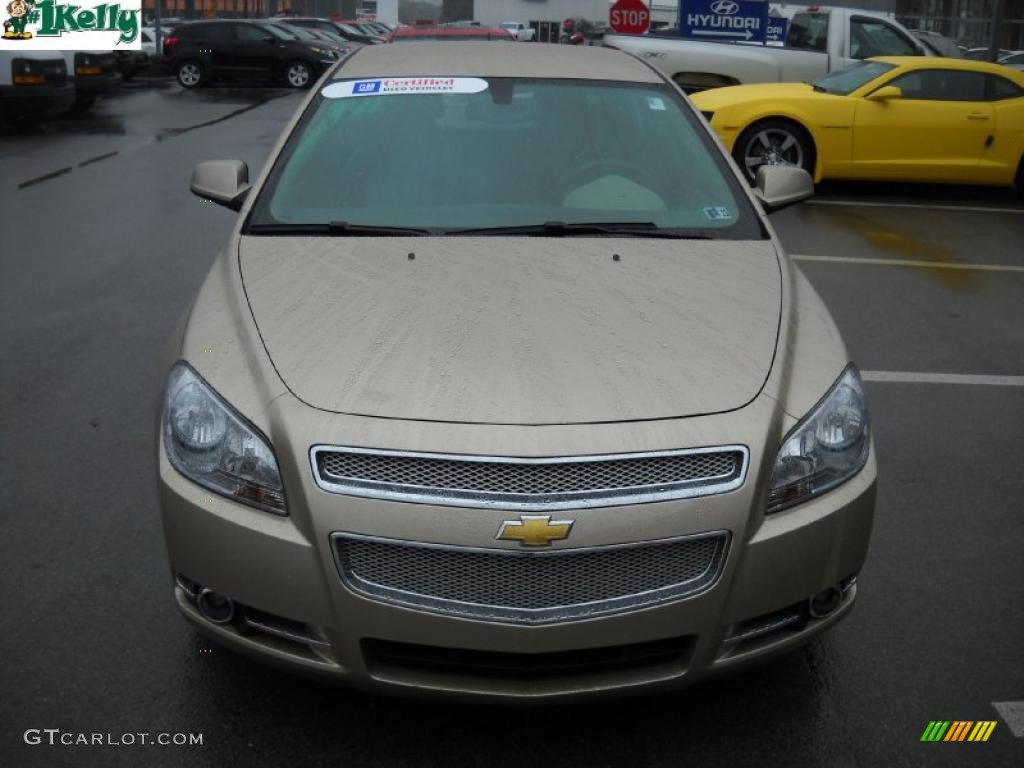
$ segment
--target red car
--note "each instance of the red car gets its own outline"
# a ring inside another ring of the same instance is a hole
[[[428,40],[465,41],[497,40],[514,41],[514,37],[506,30],[499,28],[478,27],[474,26],[468,27],[417,26],[415,27],[399,27],[388,37],[388,42],[402,42]]]

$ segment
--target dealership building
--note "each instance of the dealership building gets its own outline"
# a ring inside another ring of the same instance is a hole
[[[612,0],[444,0],[401,3],[397,0],[162,0],[163,15],[172,17],[265,16],[288,10],[304,15],[350,19],[364,18],[392,22],[414,23],[425,8],[436,7],[433,18],[445,21],[476,20],[488,26],[510,21],[523,22],[535,28],[541,41],[557,42],[562,22],[567,19],[580,19],[601,24],[606,23]],[[910,28],[936,31],[969,47],[988,45],[992,33],[997,0],[830,0],[821,4],[861,8],[890,14]],[[1013,50],[1024,49],[1024,0],[1002,0],[1003,8],[998,30],[998,46]],[[652,23],[674,25],[678,20],[679,4],[655,0],[650,4]],[[808,6],[803,3],[770,2],[771,7],[786,10],[787,14]],[[142,0],[147,17],[151,15],[155,0]]]

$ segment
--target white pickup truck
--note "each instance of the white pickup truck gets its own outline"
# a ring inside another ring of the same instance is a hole
[[[535,40],[536,31],[535,29],[521,22],[501,22],[500,27],[506,30],[515,37],[518,42],[527,42]]]
[[[900,24],[878,13],[839,7],[813,6],[790,17],[784,46],[779,47],[723,42],[710,42],[655,35],[605,35],[603,44],[634,54],[657,67],[688,92],[743,83],[779,82],[806,82],[865,58],[886,55],[929,55],[924,47]]]

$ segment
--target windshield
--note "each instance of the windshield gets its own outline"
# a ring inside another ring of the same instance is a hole
[[[883,74],[895,68],[895,65],[876,61],[865,61],[831,73],[811,82],[815,89],[838,95],[847,95]]]
[[[760,239],[764,236],[753,209],[703,127],[674,90],[662,85],[570,80],[447,78],[407,78],[363,81],[335,81],[322,88],[285,146],[256,202],[247,225],[343,224],[367,227],[420,228],[438,234],[460,230],[585,223],[638,223],[638,229],[698,230],[713,238]]]
[[[280,24],[271,24],[270,27],[279,32],[288,39],[309,39],[313,37],[303,30],[303,31]]]
[[[297,38],[289,32],[276,25],[272,24],[261,25],[261,29],[265,30],[278,39],[287,40],[292,40]]]

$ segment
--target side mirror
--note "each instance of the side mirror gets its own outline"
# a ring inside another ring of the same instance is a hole
[[[193,171],[190,186],[191,191],[198,196],[207,199],[236,211],[240,210],[251,187],[248,180],[248,168],[245,162],[238,160],[216,160],[199,163]]]
[[[901,88],[894,86],[884,86],[868,94],[865,98],[870,101],[883,102],[893,99],[898,99],[902,97],[902,92]]]
[[[761,202],[767,213],[807,199],[814,194],[814,182],[809,173],[801,168],[789,165],[763,165],[758,169],[754,194]]]

